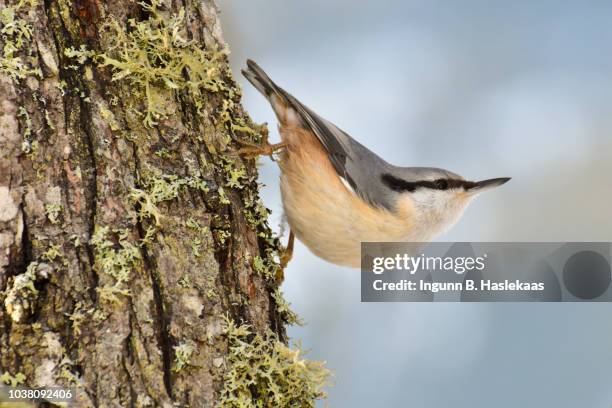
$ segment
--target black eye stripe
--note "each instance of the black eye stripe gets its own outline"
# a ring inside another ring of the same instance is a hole
[[[445,190],[449,188],[449,185],[448,180],[444,179],[439,179],[434,181],[434,186],[435,184],[436,189]]]
[[[475,186],[475,182],[453,179],[439,179],[432,181],[426,180],[410,182],[387,173],[381,176],[382,182],[394,191],[407,191],[412,192],[420,188],[426,188],[440,190],[444,190],[462,187],[468,189]]]

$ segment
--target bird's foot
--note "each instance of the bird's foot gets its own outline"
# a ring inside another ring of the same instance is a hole
[[[286,247],[280,255],[280,268],[277,269],[276,278],[277,282],[281,283],[284,279],[284,271],[286,267],[291,260],[293,256],[294,242],[295,238],[294,233],[290,231],[288,243]]]
[[[259,143],[255,143],[238,139],[234,139],[243,147],[238,150],[237,154],[244,157],[253,158],[264,155],[268,156],[274,161],[274,153],[287,146],[284,142],[274,144],[270,144],[268,140],[268,134],[267,125],[265,122],[262,126],[261,135],[261,140]]]
[[[274,144],[271,144],[266,141],[263,143],[258,145],[245,142],[239,142],[245,146],[237,151],[238,155],[249,157],[256,157],[264,155],[269,157],[274,160],[273,154],[279,150],[287,146],[287,144],[283,142]]]

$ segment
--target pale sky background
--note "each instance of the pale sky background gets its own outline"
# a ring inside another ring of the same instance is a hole
[[[270,123],[272,141],[278,141],[275,118],[267,102],[237,73],[247,57],[254,59],[284,88],[393,164],[443,167],[472,179],[512,176],[512,182],[475,200],[459,223],[441,241],[612,241],[612,33],[612,2],[506,1],[285,1],[219,1],[225,36],[232,49],[231,62],[244,91],[244,104],[255,121]],[[360,304],[359,271],[327,264],[298,243],[283,286],[287,298],[308,325],[288,330],[293,339],[301,339],[313,359],[326,360],[335,374],[335,386],[329,389],[330,407],[524,408],[528,407],[585,408],[612,407],[612,305],[606,304]],[[277,165],[264,158],[259,180],[266,184],[263,201],[273,211],[272,224],[278,230],[281,212]]]

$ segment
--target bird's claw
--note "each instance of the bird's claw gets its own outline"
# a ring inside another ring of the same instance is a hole
[[[290,231],[288,243],[286,247],[280,255],[280,268],[277,269],[276,278],[279,283],[284,280],[284,271],[286,267],[291,260],[293,256],[294,243],[295,237],[293,231]]]
[[[241,156],[252,157],[256,157],[264,155],[274,159],[273,154],[282,148],[286,147],[286,144],[281,142],[276,144],[265,143],[258,145],[251,144],[240,142],[246,145],[246,146],[238,150],[237,154]]]

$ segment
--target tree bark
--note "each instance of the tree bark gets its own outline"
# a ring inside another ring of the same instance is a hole
[[[280,247],[267,225],[265,208],[259,201],[255,162],[236,156],[237,139],[257,144],[266,130],[252,123],[240,106],[240,92],[230,74],[215,4],[210,0],[161,1],[140,4],[132,1],[62,0],[0,0],[0,117],[0,372],[29,386],[71,386],[79,389],[75,407],[164,406],[211,407],[218,403],[227,366],[228,343],[223,334],[226,320],[249,324],[254,335],[273,331],[283,340],[286,310],[278,306],[277,257]]]

